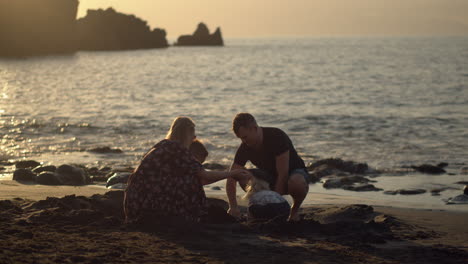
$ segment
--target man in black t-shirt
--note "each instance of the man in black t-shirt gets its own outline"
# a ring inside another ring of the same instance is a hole
[[[265,179],[269,182],[272,189],[282,195],[287,194],[291,195],[293,199],[293,203],[289,217],[289,221],[294,221],[299,220],[298,210],[308,192],[309,177],[303,161],[297,153],[290,139],[285,132],[277,128],[269,127],[259,127],[256,122],[255,118],[249,113],[238,113],[233,121],[233,130],[236,135],[242,142],[237,151],[232,165],[230,170],[243,168],[248,160],[259,169],[264,171],[263,175],[270,175]],[[228,179],[226,185],[226,189],[230,207],[228,213],[234,216],[238,217],[240,214],[237,203],[236,194],[236,181],[233,179]],[[239,183],[244,190],[248,179]]]

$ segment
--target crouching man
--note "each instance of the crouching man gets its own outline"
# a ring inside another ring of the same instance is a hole
[[[267,176],[265,180],[268,181],[272,190],[282,195],[289,194],[293,198],[293,202],[288,219],[290,221],[299,221],[299,209],[308,192],[309,176],[305,166],[304,162],[297,153],[290,139],[285,132],[280,129],[271,127],[259,127],[254,117],[248,113],[238,113],[233,120],[233,130],[236,135],[242,142],[237,151],[232,165],[230,170],[243,169],[248,160],[259,169],[263,170]],[[228,213],[236,217],[240,216],[236,195],[236,180],[228,177],[226,185],[226,189],[229,202],[229,206]],[[245,179],[245,181],[239,182],[240,186],[244,189],[244,191],[249,179]]]

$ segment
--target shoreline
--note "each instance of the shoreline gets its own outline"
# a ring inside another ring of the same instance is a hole
[[[156,222],[149,226],[127,226],[123,224],[122,211],[123,191],[111,190],[97,186],[46,186],[26,185],[12,181],[0,181],[0,263],[66,263],[70,262],[91,263],[117,262],[128,263],[249,263],[438,263],[465,263],[468,259],[468,213],[365,205],[325,204],[305,205],[302,210],[303,221],[295,223],[256,222],[249,221],[183,225],[173,222]],[[211,199],[221,198],[225,201],[226,197],[207,193]]]
[[[54,186],[29,183],[24,183],[12,180],[0,180],[0,200],[9,200],[17,198],[35,201],[43,200],[49,197],[56,197],[61,198],[69,195],[84,196],[91,196],[95,194],[104,194],[110,191],[119,190],[117,189],[107,189],[104,183],[79,186],[72,186],[60,185]],[[404,210],[432,211],[437,212],[445,212],[467,214],[468,220],[468,204],[454,205],[447,205],[443,208],[439,207],[434,208],[430,208],[411,206],[411,203],[395,203],[391,201],[379,201],[353,196],[351,192],[350,195],[344,195],[328,193],[309,192],[307,197],[302,206],[302,208],[321,206],[337,206],[359,204],[365,204],[380,208],[392,208]],[[207,197],[215,198],[227,201],[227,197],[223,190],[212,190],[212,188],[219,185],[209,185],[204,188]],[[242,199],[243,191],[238,187],[237,193],[239,205],[244,206],[248,203]],[[285,198],[291,203],[292,201],[288,194]]]

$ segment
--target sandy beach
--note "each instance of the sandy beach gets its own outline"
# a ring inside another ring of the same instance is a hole
[[[109,191],[98,186],[53,186],[27,185],[12,181],[0,181],[0,263],[466,263],[468,259],[468,214],[463,212],[426,210],[380,206],[342,204],[308,206],[302,209],[303,220],[297,223],[233,221],[219,214],[211,215],[209,224],[187,224],[159,222],[146,226],[129,226],[123,224],[122,207],[123,191]],[[225,209],[227,203],[221,199],[211,198],[212,207]]]

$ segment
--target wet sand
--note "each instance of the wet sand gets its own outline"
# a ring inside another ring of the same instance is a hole
[[[362,205],[315,205],[302,208],[303,220],[297,223],[275,222],[257,222],[249,221],[233,222],[219,213],[225,209],[225,201],[212,198],[210,203],[218,209],[217,214],[212,214],[209,223],[197,224],[157,221],[149,225],[124,225],[122,211],[123,191],[107,191],[97,186],[84,186],[80,187],[25,185],[12,181],[1,181],[0,186],[0,263],[468,263],[468,214],[463,212],[437,211]]]

